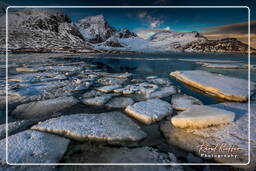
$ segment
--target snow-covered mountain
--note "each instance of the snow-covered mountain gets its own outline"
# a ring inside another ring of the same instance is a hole
[[[105,19],[102,14],[94,16],[90,16],[80,20],[76,24],[83,37],[86,41],[90,42],[93,47],[97,49],[104,50],[123,50],[136,51],[141,50],[140,46],[135,47],[138,42],[142,41],[144,45],[144,43],[149,42],[143,39],[138,37],[136,33],[132,32],[125,28],[119,30],[109,25]]]
[[[197,41],[203,41],[208,39],[206,38],[197,32],[196,31],[188,32],[170,31],[161,31],[151,36],[150,39],[153,42],[155,42],[172,46],[177,48],[185,45],[192,42]]]
[[[222,52],[243,53],[247,53],[248,49],[248,45],[241,42],[234,38],[227,38],[219,40],[209,40],[205,37],[199,33],[195,31],[190,32],[168,31],[162,31],[153,35],[148,39],[144,39],[137,36],[133,36],[126,38],[120,38],[112,36],[104,42],[93,46],[98,49],[109,50],[123,50],[127,51],[148,52]],[[256,50],[253,48],[251,48],[251,53],[256,53]]]
[[[150,38],[146,39],[141,38],[137,34],[126,29],[117,29],[109,25],[103,16],[104,15],[89,16],[75,23],[73,23],[69,17],[62,13],[50,10],[34,9],[26,9],[9,13],[9,27],[8,31],[9,35],[9,41],[8,46],[11,51],[16,52],[92,52],[104,50],[146,52],[168,52],[173,51],[184,52],[240,52],[245,53],[247,50],[247,45],[235,39],[209,40],[205,37],[197,32],[162,31],[154,34]],[[4,15],[0,17],[0,27],[1,31],[0,44],[0,50],[5,50],[5,33],[2,31],[5,25],[5,17]]]
[[[130,31],[126,28],[116,31],[112,37],[120,39],[124,39],[138,37],[136,33]]]
[[[85,42],[83,37],[79,31],[76,25],[72,23],[69,17],[62,13],[53,11],[38,9],[25,9],[15,12],[10,12],[8,18],[8,33],[9,33],[8,37],[9,41],[8,46],[10,50],[19,52],[17,51],[46,52],[71,51],[80,49],[82,51],[89,51],[93,49]],[[0,45],[5,47],[5,37],[0,38]],[[0,19],[0,21],[4,21],[3,16]]]
[[[109,25],[107,21],[106,22],[103,16],[104,15],[98,15],[94,16],[90,16],[80,20],[76,24],[80,32],[85,40],[90,42],[91,43],[100,43],[105,41],[113,35],[117,30]]]
[[[183,49],[186,52],[222,52],[241,53],[247,53],[248,49],[248,45],[243,43],[235,38],[223,38],[225,39],[216,40],[212,40],[198,41],[192,42],[184,46]],[[256,53],[256,49],[252,48],[251,49],[251,53]]]
[[[153,35],[148,39],[144,39],[137,36],[129,36],[126,38],[122,38],[115,36],[113,36],[106,40],[106,42],[97,45],[96,48],[102,49],[106,49],[117,50],[115,49],[124,50],[146,52],[178,51],[183,51],[183,46],[184,46],[195,41],[204,41],[208,39],[206,38],[197,32],[188,32],[166,31],[162,31]],[[115,46],[110,46],[111,44],[112,43],[120,46],[113,47]]]

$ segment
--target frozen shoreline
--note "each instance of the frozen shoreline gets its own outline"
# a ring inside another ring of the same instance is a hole
[[[121,72],[122,73],[112,73],[100,65],[84,61],[85,56],[79,58],[64,54],[33,54],[23,55],[11,55],[10,59],[9,78],[11,79],[9,92],[13,94],[9,99],[10,121],[14,123],[18,121],[17,116],[22,120],[29,118],[40,110],[40,114],[34,118],[32,123],[27,123],[14,125],[16,130],[9,133],[13,136],[19,136],[19,132],[25,132],[32,125],[32,129],[41,130],[43,135],[53,134],[70,139],[70,143],[65,154],[58,161],[73,162],[79,161],[88,162],[89,160],[78,155],[73,155],[79,150],[83,153],[85,153],[83,145],[88,143],[88,136],[92,146],[95,147],[100,144],[105,152],[101,159],[105,161],[115,162],[115,155],[107,160],[104,156],[114,150],[118,154],[124,152],[128,161],[130,156],[128,148],[137,148],[133,151],[143,151],[144,154],[153,155],[148,150],[154,151],[152,161],[146,158],[141,161],[158,162],[169,162],[175,160],[182,163],[191,162],[191,153],[185,148],[180,147],[178,151],[172,146],[176,143],[166,143],[166,133],[164,138],[159,130],[166,122],[170,125],[170,118],[180,113],[179,109],[186,110],[190,108],[189,104],[198,103],[205,106],[192,98],[188,98],[183,96],[179,97],[181,101],[186,101],[186,108],[178,106],[172,108],[171,100],[173,94],[180,95],[179,87],[174,84],[168,77],[165,78],[153,75],[136,77],[137,74]],[[115,126],[112,133],[104,132],[110,129],[104,129],[108,124],[104,122],[108,114],[112,117],[114,111],[123,112],[119,115],[124,115],[129,119],[129,124],[125,127],[120,126],[128,123],[122,116],[115,122]],[[83,117],[85,123],[90,121],[94,129],[83,131],[88,127],[81,127],[81,130],[77,130],[75,122],[76,116]],[[117,135],[122,135],[125,141],[116,137],[112,143],[110,134],[115,134],[115,129],[119,131]],[[142,110],[143,106],[159,106],[154,115],[151,115],[154,109],[146,110]],[[167,158],[162,151],[167,151],[176,157],[173,158]],[[136,117],[126,113],[127,106],[130,111],[136,111]],[[30,107],[32,113],[24,112],[24,104]],[[65,128],[65,124],[61,125],[61,122],[72,122],[73,118],[74,123]],[[205,162],[210,162],[200,157],[194,156],[198,161]],[[24,90],[26,87],[26,94],[20,94],[20,89]],[[97,120],[95,124],[86,113]],[[147,125],[143,123],[143,119],[150,120]],[[78,142],[74,141],[77,137],[84,142]],[[93,137],[99,137],[99,141],[95,142]],[[241,117],[236,115],[235,119],[236,121]],[[158,160],[158,156],[163,156],[163,159]],[[212,129],[219,131],[213,125]],[[51,117],[56,120],[50,122]],[[20,142],[22,146],[23,141],[21,137]],[[4,104],[4,99],[1,99],[1,103]],[[39,121],[42,121],[42,125],[38,124]],[[105,139],[110,141],[100,142]],[[45,104],[52,106],[47,108]],[[102,113],[106,113],[101,119]],[[156,98],[162,100],[151,100]],[[71,120],[67,117],[73,116]],[[4,97],[4,92],[0,95]],[[16,112],[12,113],[16,107]],[[136,124],[140,127],[136,129]],[[57,141],[63,141],[61,138]],[[23,67],[23,69],[15,69]]]

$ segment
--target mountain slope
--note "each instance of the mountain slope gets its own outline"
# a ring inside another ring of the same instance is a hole
[[[72,51],[76,50],[89,51],[93,49],[87,44],[85,42],[81,34],[75,24],[72,23],[69,17],[59,12],[50,11],[38,9],[26,9],[15,12],[9,14],[8,27],[9,38],[8,48],[12,51],[51,52]],[[2,46],[5,42],[5,37],[0,40]]]
[[[139,37],[134,33],[135,35],[132,34],[126,38],[120,38],[117,36],[113,36],[109,38],[106,42],[115,42],[116,46],[119,43],[120,46],[114,47],[108,47],[108,44],[104,43],[98,45],[96,48],[103,49],[110,49],[114,50],[117,49],[122,50],[126,50],[144,52],[157,52],[178,51],[182,51],[182,47],[192,42],[197,41],[205,41],[208,39],[203,36],[197,32],[187,32],[167,31],[162,31],[155,34],[148,39],[144,39]]]
[[[83,19],[77,22],[76,24],[84,39],[90,42],[91,43],[100,43],[105,41],[110,37],[116,32],[116,29],[110,26],[109,25],[105,20],[103,16],[104,15],[99,15],[95,16],[90,16]]]
[[[216,40],[212,40],[200,41],[192,42],[183,47],[183,50],[186,52],[222,52],[241,53],[247,53],[248,49],[248,45],[243,43],[239,41],[235,38],[223,38],[225,39]],[[256,51],[254,48],[251,48],[251,53],[255,53]]]
[[[164,44],[169,45],[174,47],[183,46],[189,43],[196,41],[204,41],[208,39],[206,38],[197,32],[196,31],[188,32],[170,31],[161,31],[151,36],[150,39],[152,42]]]
[[[166,31],[162,31],[155,34],[148,39],[144,39],[138,36],[137,34],[126,29],[117,29],[109,25],[108,23],[102,15],[90,16],[80,20],[76,23],[73,23],[69,17],[62,13],[50,10],[34,9],[25,9],[9,13],[9,20],[8,39],[9,37],[8,49],[14,52],[92,52],[104,50],[143,52],[232,52],[247,53],[248,45],[245,44],[235,39],[230,38],[218,40],[209,40],[197,32]],[[5,51],[5,17],[4,15],[0,17],[0,50]],[[256,50],[251,48],[251,49],[254,54]]]

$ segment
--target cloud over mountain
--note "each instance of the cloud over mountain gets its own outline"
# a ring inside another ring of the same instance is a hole
[[[200,32],[204,35],[210,39],[218,39],[225,38],[229,37],[229,38],[233,37],[247,44],[248,44],[248,22],[241,22],[243,23],[239,23],[224,25],[215,27],[211,27],[205,28],[203,32]],[[256,20],[252,20],[250,23],[251,29],[251,45],[252,47],[256,47]]]
[[[238,23],[225,25],[214,27],[205,28],[205,34],[247,34],[248,32],[248,22],[241,22],[243,23]],[[256,28],[256,20],[252,20],[250,23],[251,27],[252,28]],[[256,29],[251,29],[251,33],[256,33]]]

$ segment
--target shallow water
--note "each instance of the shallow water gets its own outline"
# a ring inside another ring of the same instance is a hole
[[[38,65],[55,65],[55,63],[70,64],[74,63],[73,67],[79,66],[79,62],[85,62],[94,63],[96,68],[103,69],[111,73],[119,73],[128,72],[133,73],[135,78],[144,78],[147,76],[156,75],[160,77],[164,77],[170,79],[181,91],[181,93],[187,94],[195,97],[201,100],[205,104],[212,104],[219,103],[220,101],[212,97],[204,95],[198,91],[189,87],[169,76],[170,72],[181,70],[204,70],[208,71],[245,79],[248,79],[248,69],[225,69],[207,68],[195,62],[202,60],[213,60],[218,63],[234,63],[234,62],[245,65],[248,64],[248,55],[244,54],[210,53],[206,54],[194,53],[166,53],[156,54],[158,53],[151,54],[101,54],[97,55],[89,54],[74,54],[70,55],[66,54],[22,54],[16,55],[14,54],[9,56],[9,76],[18,74],[15,68],[24,64],[33,66],[34,64]],[[39,84],[32,87],[31,86],[20,89],[20,93],[26,95],[30,96],[39,94],[38,88]],[[251,80],[256,81],[256,68],[251,69]],[[256,55],[251,55],[251,64],[256,66]],[[0,63],[4,65],[4,60]],[[44,59],[46,55],[48,59]],[[54,78],[46,78],[50,80]],[[18,58],[19,55],[23,58]],[[16,60],[12,60],[13,57]]]
[[[86,59],[86,61],[93,62],[101,65],[106,68],[110,72],[129,72],[133,73],[138,77],[142,77],[152,75],[156,75],[162,77],[170,78],[174,84],[181,88],[181,92],[195,97],[201,100],[205,104],[211,104],[220,103],[217,99],[203,95],[179,82],[169,76],[170,72],[181,70],[203,70],[230,76],[246,79],[248,79],[248,69],[219,69],[203,67],[202,65],[198,64],[194,61],[184,61],[187,60],[196,60],[194,59],[203,60],[226,60],[221,63],[237,62],[243,64],[248,64],[248,55],[244,54],[220,54],[222,53],[217,54],[179,53],[167,53],[165,54],[117,54],[113,55],[105,54],[98,55],[94,57]],[[251,80],[256,82],[256,70],[251,68]],[[256,65],[256,55],[251,55],[251,64]]]
[[[66,54],[26,54],[14,55],[10,57],[9,76],[15,76],[22,73],[16,71],[16,67],[22,67],[24,63],[27,67],[52,66],[69,65],[76,66],[83,66],[83,71],[87,72],[86,69],[86,65],[91,66],[87,69],[95,71],[98,69],[102,72],[121,73],[128,72],[133,73],[135,78],[143,78],[154,75],[171,79],[174,85],[178,86],[183,93],[193,96],[201,100],[205,104],[212,104],[220,102],[212,97],[208,97],[199,92],[187,87],[169,76],[169,72],[180,70],[205,70],[241,78],[247,79],[248,69],[210,69],[198,64],[194,61],[184,61],[184,59],[197,59],[226,60],[224,62],[232,62],[236,61],[243,64],[247,64],[247,55],[229,54],[196,54],[180,53],[178,54],[121,54],[115,55],[103,54],[99,55],[85,54],[74,54],[70,55]],[[149,146],[164,152],[172,152],[177,156],[178,162],[188,162],[186,158],[187,154],[184,150],[180,149],[169,144],[163,136],[160,130],[160,124],[166,121],[167,118],[151,125],[145,125],[133,118],[130,118],[140,126],[142,130],[148,134],[148,137],[143,141],[134,143],[134,142],[111,144],[100,143],[112,148],[126,147],[130,148],[137,147],[145,147]],[[35,96],[42,93],[45,87],[50,89],[56,81],[54,75],[52,76],[53,71],[52,70],[50,76],[42,77],[38,80],[30,81],[25,80],[24,86],[20,83],[13,83],[9,85],[18,89],[20,94],[26,96]],[[100,113],[114,111],[119,111],[122,109],[110,109],[103,107],[98,107],[86,105],[81,102],[69,108],[48,117],[56,117],[59,115],[67,115],[79,113]],[[83,159],[83,155],[87,155],[87,151],[82,148],[87,142],[80,143],[75,141],[71,141],[66,153],[61,162],[89,162]],[[83,75],[85,73],[80,73],[80,70],[65,75],[66,79],[59,81],[70,89],[67,85],[71,83],[74,78],[78,77],[79,74]],[[72,92],[72,96],[81,100],[81,95],[88,90],[81,90]],[[0,110],[0,123],[5,122],[5,113]],[[252,72],[252,80],[256,81],[255,68]],[[16,107],[16,103],[12,106],[8,106],[10,113]],[[252,64],[256,64],[256,56],[253,56],[251,60]],[[171,97],[163,98],[170,103]],[[8,117],[9,122],[17,118]],[[61,75],[65,74],[65,72],[57,72]],[[58,169],[63,171],[63,166]],[[136,101],[135,99],[140,97],[131,97]],[[98,143],[93,142],[93,146]],[[91,63],[97,64],[92,66]],[[205,162],[214,162],[212,161],[204,161]],[[0,64],[4,64],[3,60]],[[175,110],[173,114],[177,114]],[[95,150],[95,154],[99,152]],[[88,64],[83,63],[88,61]],[[45,118],[40,121],[46,120]],[[201,168],[197,170],[203,170]]]

